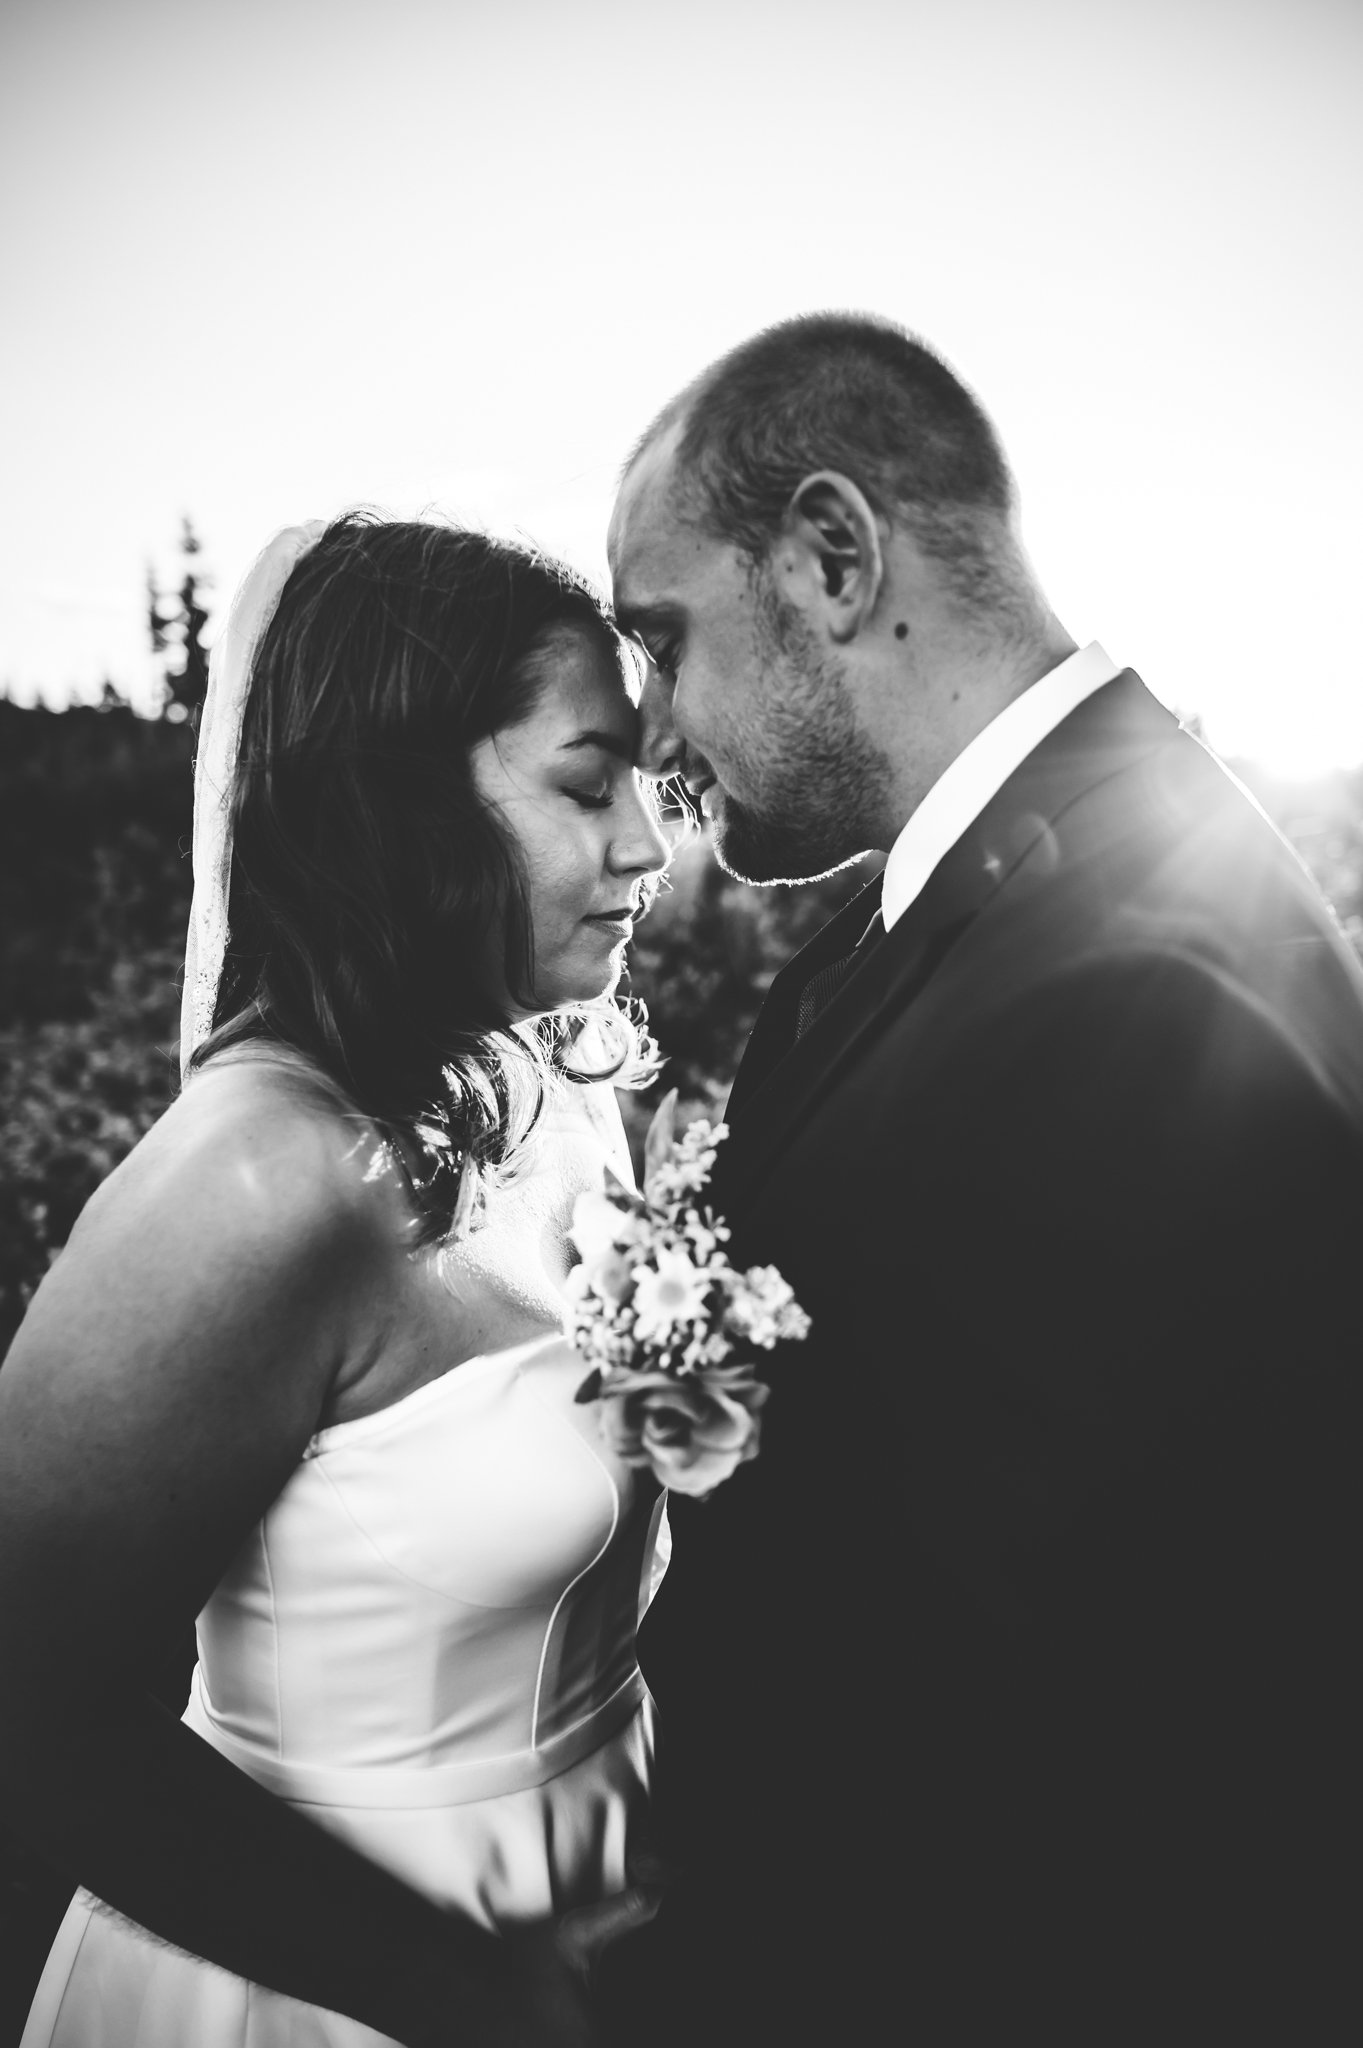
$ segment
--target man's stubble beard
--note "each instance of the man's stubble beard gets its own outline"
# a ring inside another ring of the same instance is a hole
[[[713,847],[720,866],[738,879],[760,885],[816,879],[851,864],[871,847],[874,835],[866,820],[884,815],[889,766],[858,726],[840,665],[815,644],[802,619],[765,583],[759,583],[754,654],[768,686],[761,735],[746,766],[758,796],[745,803],[726,790],[713,821]]]

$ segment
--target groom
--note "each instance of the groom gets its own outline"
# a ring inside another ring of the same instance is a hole
[[[814,1319],[811,1339],[772,1358],[761,1454],[704,1502],[677,1504],[675,1563],[641,1639],[664,1730],[662,1827],[673,1874],[656,1919],[607,1950],[597,1980],[607,2036],[623,2043],[993,2043],[1325,2039],[1343,1989],[1353,1761],[1363,1206],[1363,974],[1294,854],[1215,759],[1097,643],[1078,649],[1047,605],[1018,539],[1014,482],[988,417],[943,362],[888,321],[815,315],[764,332],[703,373],[652,425],[626,471],[609,538],[619,618],[650,657],[643,709],[648,767],[687,778],[728,870],[759,884],[820,874],[881,848],[886,870],[776,979],[737,1077],[714,1195],[734,1226],[733,1259],[777,1263]]]

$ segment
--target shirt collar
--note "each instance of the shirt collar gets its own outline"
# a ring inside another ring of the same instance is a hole
[[[883,880],[882,911],[886,929],[892,928],[917,898],[936,867],[1030,753],[1086,698],[1121,672],[1095,640],[1066,658],[1001,710],[948,766],[905,823],[888,855]]]

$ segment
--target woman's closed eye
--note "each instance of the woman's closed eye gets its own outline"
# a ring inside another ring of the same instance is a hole
[[[590,810],[601,810],[609,807],[614,799],[614,789],[608,785],[603,788],[592,788],[580,786],[565,786],[563,792],[570,800],[582,808]]]

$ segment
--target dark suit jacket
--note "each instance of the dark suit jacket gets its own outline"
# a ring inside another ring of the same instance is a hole
[[[737,1079],[714,1194],[735,1227],[734,1260],[777,1262],[814,1318],[811,1338],[772,1356],[762,1453],[706,1501],[677,1503],[675,1563],[643,1632],[641,1655],[663,1719],[662,1827],[678,1873],[657,1920],[609,1954],[599,1980],[610,2033],[619,2041],[1144,2041],[1327,2040],[1345,1984],[1358,1697],[1353,1688],[1363,1167],[1363,974],[1299,861],[1235,782],[1127,672],[1082,705],[1027,760],[798,1044],[794,1012],[808,976],[853,945],[878,897],[874,883],[776,981]]]

